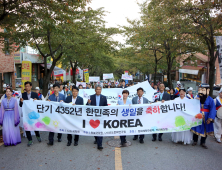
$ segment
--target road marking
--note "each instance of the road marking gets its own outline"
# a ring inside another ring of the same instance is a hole
[[[115,150],[115,170],[122,170],[122,163],[121,152],[121,148],[116,147]]]

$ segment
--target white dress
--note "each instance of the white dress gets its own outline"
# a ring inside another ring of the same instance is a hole
[[[192,133],[189,129],[188,131],[177,132],[173,132],[171,135],[172,139],[172,141],[176,143],[178,142],[182,142],[184,144],[191,144],[192,140]],[[179,97],[174,100],[189,100],[188,98],[184,97],[184,99],[182,99]]]

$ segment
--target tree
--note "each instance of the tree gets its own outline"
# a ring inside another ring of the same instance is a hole
[[[66,51],[74,47],[77,40],[76,39],[77,30],[81,29],[81,25],[79,23],[84,16],[86,3],[89,1],[85,0],[66,0],[62,1],[58,0],[51,1],[49,0],[45,0],[44,6],[40,1],[30,2],[28,8],[29,6],[30,11],[26,11],[28,14],[24,18],[20,18],[19,22],[17,24],[17,30],[16,35],[18,35],[17,42],[24,42],[28,44],[37,49],[44,59],[45,69],[44,67],[43,88],[43,95],[47,95],[48,85],[49,81],[53,70],[57,62],[59,61]],[[47,70],[47,58],[52,57],[52,64],[48,72]]]
[[[213,2],[209,0],[205,1],[201,0],[192,2],[194,1],[185,2],[178,0],[158,0],[154,2],[165,6],[168,10],[165,11],[165,16],[169,18],[174,18],[176,22],[181,23],[181,33],[184,37],[185,35],[189,36],[190,41],[189,41],[192,46],[196,48],[200,51],[204,53],[204,49],[208,51],[207,55],[209,56],[209,75],[210,93],[211,97],[213,93],[213,89],[215,74],[215,62],[217,57],[216,48],[215,36],[222,35],[221,29],[222,27],[221,1],[213,1]]]
[[[102,73],[97,70],[101,71],[107,68],[112,68],[114,64],[112,59],[110,56],[111,53],[115,52],[115,47],[117,44],[117,42],[110,40],[110,36],[119,32],[118,28],[105,28],[105,21],[103,20],[104,12],[102,8],[96,10],[89,9],[85,11],[84,16],[79,24],[81,29],[77,30],[75,38],[77,38],[73,47],[66,51],[64,56],[61,60],[63,67],[67,69],[72,68],[73,72],[73,81],[75,84],[75,71],[77,67],[84,68],[88,68],[90,71],[90,75],[97,73],[98,76]],[[77,22],[74,23],[77,24]]]

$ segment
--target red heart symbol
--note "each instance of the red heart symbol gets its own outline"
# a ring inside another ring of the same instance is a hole
[[[89,122],[91,127],[95,129],[99,126],[100,122],[99,120],[94,121],[92,118]]]

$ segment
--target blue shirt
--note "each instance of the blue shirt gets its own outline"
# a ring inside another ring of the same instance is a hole
[[[96,106],[99,106],[100,105],[100,95],[98,96],[97,94],[96,97]]]
[[[124,101],[122,100],[118,100],[118,105],[129,105],[132,104],[132,100],[131,100],[128,98],[127,97],[126,104],[124,104]]]

